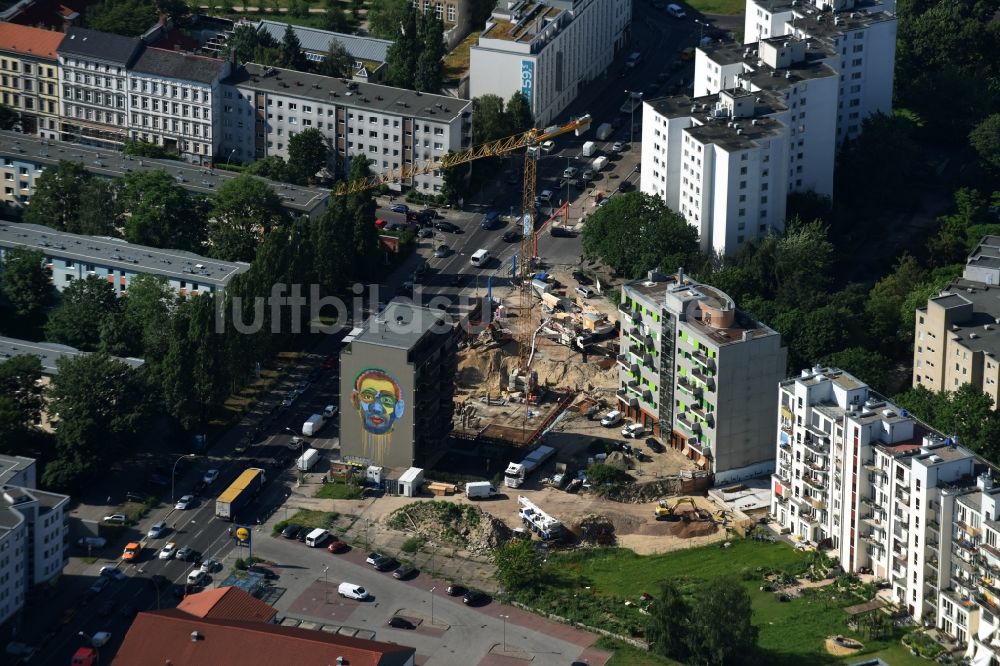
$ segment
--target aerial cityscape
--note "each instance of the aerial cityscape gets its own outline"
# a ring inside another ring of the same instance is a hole
[[[963,0],[236,0],[0,0],[0,664],[156,666],[790,666],[799,664],[1000,666],[1000,53],[1000,3]]]

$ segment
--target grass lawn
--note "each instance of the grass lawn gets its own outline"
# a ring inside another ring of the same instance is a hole
[[[317,528],[330,529],[339,514],[335,512],[325,512],[313,510],[299,510],[287,520],[280,521],[275,524],[272,530],[272,534],[276,536],[289,524],[292,523],[309,528]]]
[[[354,484],[347,484],[340,480],[334,480],[321,486],[314,495],[313,497],[329,499],[358,499],[362,496],[362,491],[360,487]]]
[[[687,0],[687,4],[693,9],[704,14],[711,14],[730,15],[734,16],[742,14],[745,9],[745,2],[738,0]]]
[[[471,46],[476,44],[482,31],[475,31],[471,33],[448,54],[444,57],[444,80],[458,79],[468,71],[470,62],[470,50]]]
[[[711,546],[690,549],[654,556],[638,556],[630,551],[613,549],[594,550],[552,555],[547,562],[548,584],[534,606],[596,626],[623,633],[634,633],[644,625],[644,617],[634,608],[623,605],[626,599],[636,600],[644,591],[656,596],[659,580],[679,577],[683,589],[696,588],[699,581],[732,575],[745,586],[752,600],[755,624],[760,628],[759,642],[766,664],[781,666],[806,663],[813,665],[853,663],[868,658],[881,657],[894,666],[929,664],[927,660],[912,656],[898,641],[903,634],[899,631],[880,641],[849,631],[843,607],[863,602],[856,594],[833,586],[807,591],[801,597],[788,602],[781,602],[774,593],[760,591],[763,572],[776,570],[794,574],[805,572],[808,565],[807,556],[781,543],[765,543],[737,540],[727,549]],[[676,663],[603,638],[605,648],[617,650],[611,664],[671,664]],[[838,658],[827,653],[824,644],[826,637],[838,633],[865,643],[865,649],[849,657]]]

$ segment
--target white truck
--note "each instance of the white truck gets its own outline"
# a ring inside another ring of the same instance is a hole
[[[519,463],[514,462],[510,462],[505,472],[505,486],[512,488],[517,488],[522,486],[527,476],[537,469],[556,454],[556,449],[548,446],[540,446]]]
[[[518,496],[519,514],[523,523],[543,540],[549,540],[561,537],[565,532],[565,528],[561,522],[543,511],[526,497]]]
[[[310,470],[318,460],[320,456],[320,452],[315,448],[308,449],[297,459],[296,464],[297,469],[304,472]]]
[[[582,151],[582,156],[589,157],[594,155],[597,149],[596,143],[593,141],[588,141],[583,144]]]
[[[607,140],[611,136],[613,132],[613,126],[609,123],[603,123],[597,128],[596,133],[596,138],[601,141]]]
[[[595,173],[600,172],[608,163],[608,158],[605,156],[599,156],[593,160],[592,164],[592,168]]]
[[[467,483],[465,487],[467,498],[471,500],[489,498],[497,496],[501,493],[488,481],[480,481]]]
[[[302,434],[305,436],[315,436],[322,428],[325,425],[326,419],[322,414],[312,414],[304,423],[302,429]]]

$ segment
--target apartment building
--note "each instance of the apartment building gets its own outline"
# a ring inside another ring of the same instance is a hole
[[[341,352],[340,433],[343,457],[381,466],[408,468],[432,464],[444,451],[452,425],[454,378],[457,367],[457,345],[453,327],[440,312],[401,301],[391,301],[383,312],[366,320],[359,332]]]
[[[46,140],[13,132],[0,131],[0,178],[4,187],[0,193],[0,203],[16,212],[28,204],[38,179],[46,168],[55,166],[62,161],[76,162],[94,175],[109,178],[118,178],[130,173],[145,171],[164,171],[174,178],[178,185],[190,192],[202,195],[212,195],[225,181],[239,176],[235,172],[211,169],[177,160],[165,159],[135,158],[123,155],[120,151],[84,146],[69,142]],[[330,192],[321,188],[296,186],[275,181],[266,181],[280,198],[283,206],[293,215],[320,216],[329,204]]]
[[[787,353],[775,331],[736,308],[732,298],[717,289],[688,279],[681,271],[669,277],[653,272],[645,280],[629,283],[622,287],[619,373],[618,408],[637,423],[641,423],[675,448],[714,474],[717,485],[768,473],[773,470],[773,415],[777,408],[775,396],[761,387],[784,379]]]
[[[436,161],[450,152],[469,147],[471,130],[471,101],[281,69],[248,64],[235,71],[223,84],[221,155],[231,155],[235,161],[249,162],[275,155],[288,158],[288,141],[296,132],[311,128],[319,129],[326,138],[330,149],[330,170],[346,175],[353,157],[363,155],[368,158],[375,173]],[[428,193],[439,192],[444,178],[439,170],[424,175],[412,176],[387,184],[397,190],[412,188]]]
[[[109,282],[120,295],[125,292],[132,278],[142,274],[164,277],[179,296],[195,296],[206,293],[221,294],[232,277],[249,269],[249,264],[241,262],[227,262],[208,258],[182,251],[160,249],[129,243],[123,240],[66,233],[39,225],[13,223],[0,221],[0,272],[5,252],[16,247],[42,252],[44,263],[50,274],[52,286],[61,291],[72,281],[94,275]]]
[[[21,114],[21,132],[46,138],[58,138],[59,128],[60,105],[57,50],[64,37],[64,33],[4,22],[0,24],[0,101]]]
[[[179,153],[187,161],[198,164],[211,164],[219,146],[217,129],[220,119],[221,81],[230,73],[229,61],[154,48],[145,48],[127,72],[129,99],[129,138],[161,145],[167,150]]]
[[[744,244],[784,230],[787,197],[790,192],[809,191],[832,196],[835,147],[837,76],[822,60],[823,53],[805,41],[791,39],[761,41],[759,66],[752,71],[738,66],[743,54],[737,45],[728,47],[727,57],[719,60],[736,63],[714,71],[714,81],[729,85],[723,90],[694,97],[683,95],[647,101],[643,105],[641,191],[663,199],[668,206],[683,215],[698,230],[702,251],[730,255]],[[703,83],[694,91],[704,93],[709,87]]]
[[[0,627],[6,627],[24,606],[27,593],[31,588],[48,582],[60,575],[67,562],[67,520],[69,496],[39,490],[35,488],[37,473],[33,459],[0,455]]]
[[[759,0],[747,0],[744,39],[750,50],[749,67],[757,43],[762,40],[792,37],[807,41],[828,52],[823,62],[838,74],[839,84],[836,108],[838,143],[857,136],[863,120],[873,113],[891,113],[897,23],[894,2],[865,2],[853,0],[813,1],[786,0],[776,3]],[[701,63],[703,53],[699,53],[695,79],[710,65]],[[711,61],[713,57],[709,49],[705,59]]]
[[[632,10],[632,0],[501,0],[493,12],[477,42],[470,50],[470,98],[491,94],[507,99],[516,92],[521,91],[529,102],[537,125],[542,126],[554,122],[570,102],[610,67],[616,53],[627,46]]]
[[[1000,236],[985,236],[969,257],[962,276],[928,299],[927,304],[916,310],[913,373],[913,387],[922,386],[932,391],[953,391],[968,382],[992,397],[995,409],[1000,399],[1000,364],[1000,303],[997,299],[1000,281]]]
[[[61,135],[63,139],[107,148],[120,149],[128,136],[129,113],[127,87],[127,71],[139,54],[143,44],[139,39],[104,33],[72,26],[57,49],[62,85],[60,112],[61,118]]]
[[[377,83],[384,78],[386,71],[385,64],[389,48],[394,43],[389,40],[334,32],[310,27],[292,25],[292,29],[307,60],[319,63],[325,60],[332,42],[339,44],[355,60],[352,78],[358,81]],[[266,20],[262,20],[257,23],[258,31],[268,33],[276,42],[281,43],[288,25],[282,22]]]

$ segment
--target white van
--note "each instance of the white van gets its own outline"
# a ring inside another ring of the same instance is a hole
[[[490,257],[488,250],[484,249],[478,249],[471,257],[471,261],[472,265],[479,267],[485,265],[488,261]]]
[[[308,547],[320,547],[328,539],[329,534],[325,529],[318,528],[311,531],[306,537],[305,542]]]
[[[341,597],[349,598],[361,601],[368,599],[370,595],[363,587],[352,583],[342,582],[337,589]]]

